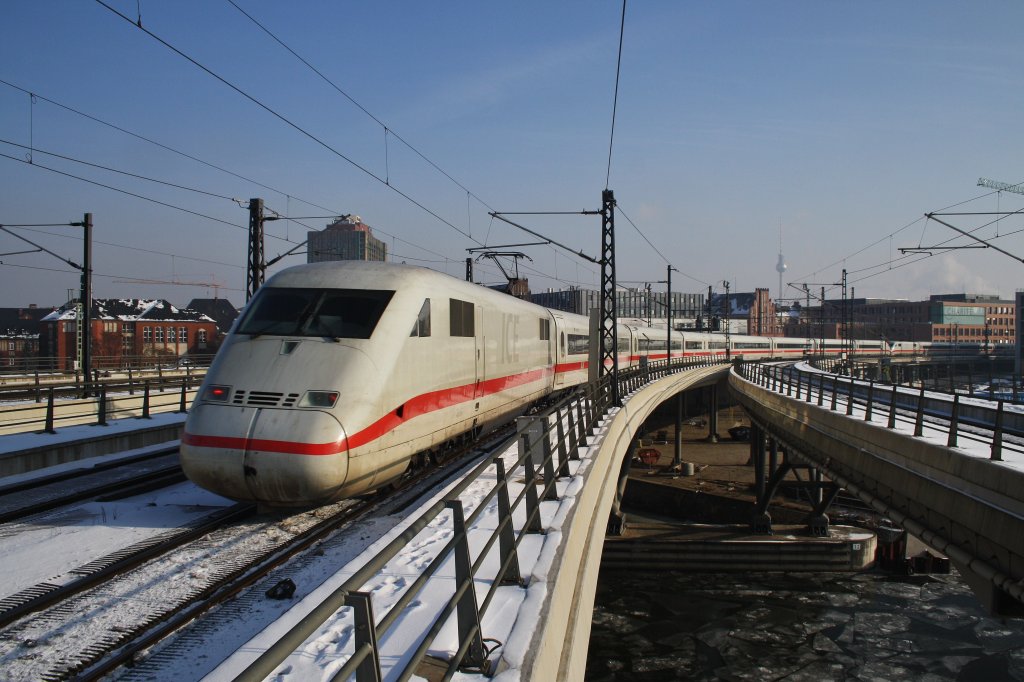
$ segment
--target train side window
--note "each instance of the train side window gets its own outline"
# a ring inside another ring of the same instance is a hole
[[[474,304],[471,302],[463,301],[456,299],[450,299],[450,336],[455,337],[472,337],[475,335]]]
[[[539,332],[539,340],[550,340],[550,320],[546,319],[540,319]]]
[[[561,345],[562,353],[565,354],[566,350],[566,337],[564,332],[562,332],[560,336],[561,338]]]
[[[429,337],[431,334],[431,321],[430,298],[424,300],[415,323],[410,334],[411,337]]]

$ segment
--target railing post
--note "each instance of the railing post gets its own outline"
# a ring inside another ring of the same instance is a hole
[[[144,392],[143,397],[142,413],[141,418],[148,419],[150,418],[150,385],[149,380],[145,380],[143,383],[143,388]]]
[[[498,457],[494,462],[497,468],[498,502],[499,539],[499,551],[501,566],[506,567],[498,577],[499,582],[503,584],[523,584],[516,548],[514,530],[510,508],[510,503],[504,461]]]
[[[575,424],[577,431],[576,441],[574,449],[574,458],[579,458],[578,448],[588,446],[583,406],[586,399],[586,394],[584,393],[577,397],[576,402],[576,413]]]
[[[914,437],[920,437],[923,435],[923,417],[925,396],[924,395],[925,392],[924,383],[922,382],[919,395],[917,411],[915,421],[915,426]]]
[[[874,380],[872,379],[869,383],[864,420],[870,422],[872,417],[874,393]]]
[[[1002,460],[1001,454],[1003,434],[1004,400],[998,400],[991,450],[991,460],[998,461]]]
[[[958,437],[957,439],[958,429],[959,407],[959,394],[955,393],[953,403],[948,436],[947,441],[947,447],[957,447]]]
[[[786,396],[788,397],[792,396],[792,370],[790,369],[787,374],[788,374],[788,380],[786,383]]]
[[[833,374],[831,375],[832,391],[830,405],[830,411],[836,411],[837,407],[838,379],[837,375]]]
[[[523,531],[529,533],[543,533],[540,517],[539,501],[536,489],[536,475],[533,463],[533,456],[529,434],[524,432],[520,437],[519,458],[525,469],[524,484],[526,488],[526,507],[527,521]]]
[[[540,428],[540,446],[541,461],[544,473],[544,487],[545,489],[544,500],[550,501],[559,499],[557,494],[554,461],[553,463],[554,455],[551,445],[550,423],[546,415],[535,418],[536,422],[539,422]]]
[[[46,414],[44,428],[45,433],[53,434],[56,433],[54,426],[54,388],[50,387],[48,391]]]
[[[571,476],[568,465],[568,445],[562,415],[560,409],[556,409],[554,413],[556,421],[557,448],[558,456],[558,477],[567,477]]]
[[[795,372],[796,378],[795,400],[801,400],[801,390],[802,386],[801,379],[801,373],[797,371]],[[793,375],[791,372],[791,379]]]
[[[453,522],[455,537],[455,569],[456,577],[455,590],[463,592],[457,604],[457,616],[460,648],[464,642],[470,642],[466,653],[459,665],[479,669],[486,664],[486,650],[482,642],[481,625],[474,584],[468,538],[464,517],[462,501],[458,500],[450,500],[445,504],[453,512]]]
[[[847,417],[853,415],[854,397],[854,393],[855,381],[851,373],[849,383],[848,396],[846,412]]]
[[[178,412],[183,413],[187,411],[187,380],[183,380],[181,387],[179,408]]]
[[[890,401],[890,407],[887,426],[890,429],[894,429],[896,420],[896,407],[898,392],[897,384],[892,386]]]
[[[824,403],[824,390],[825,376],[822,372],[818,374],[819,381],[817,406],[823,407]]]
[[[103,426],[107,426],[106,386],[101,384],[98,396],[98,412],[97,425]]]
[[[372,609],[371,593],[357,592],[349,592],[345,597],[345,604],[353,608],[354,624],[354,643],[356,651],[368,646],[371,653],[359,664],[356,670],[356,682],[381,682],[382,678],[379,660],[379,653],[375,621]]]
[[[134,391],[133,378],[132,368],[129,366],[127,369],[128,376],[129,390],[129,395],[134,395]]]
[[[41,397],[40,382],[38,370],[34,371],[34,384],[35,402],[40,403],[42,399]]]

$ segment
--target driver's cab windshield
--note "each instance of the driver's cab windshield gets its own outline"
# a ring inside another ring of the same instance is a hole
[[[257,336],[266,334],[292,336],[369,339],[394,293],[386,290],[288,288],[265,287],[259,291],[235,333]]]

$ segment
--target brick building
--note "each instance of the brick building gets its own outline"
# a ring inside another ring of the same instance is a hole
[[[727,300],[725,294],[713,294],[710,301],[709,313],[712,318],[718,317],[721,321],[720,325],[723,329],[727,319],[731,332],[759,336],[781,336],[783,331],[777,316],[775,303],[771,300],[768,288],[757,288],[752,292],[730,293]]]
[[[91,337],[93,366],[97,368],[112,368],[170,361],[188,353],[203,354],[211,352],[211,344],[217,335],[216,323],[209,317],[191,309],[180,310],[163,300],[117,299],[94,299],[92,303]],[[78,346],[76,301],[72,301],[41,319],[39,342],[41,354],[52,359],[55,370],[74,370],[77,359]]]
[[[51,312],[53,308],[39,308],[32,304],[28,308],[0,308],[0,370],[15,370],[22,371],[36,369],[39,361],[39,321]]]
[[[994,295],[962,294],[932,295],[928,300],[918,301],[874,299],[851,299],[846,302],[850,338],[856,339],[918,341],[957,343],[968,343],[993,346],[1016,343],[1016,317],[1014,301],[1002,299]],[[792,320],[787,326],[787,335],[838,338],[841,334],[843,302],[839,300],[828,300],[822,310],[821,306],[803,309],[799,319]]]

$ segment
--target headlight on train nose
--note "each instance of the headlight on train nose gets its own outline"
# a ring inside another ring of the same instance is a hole
[[[204,396],[205,400],[224,402],[228,401],[231,391],[230,386],[216,385],[211,385],[206,388]]]
[[[307,391],[298,404],[301,407],[330,408],[334,406],[340,395],[338,391]]]

